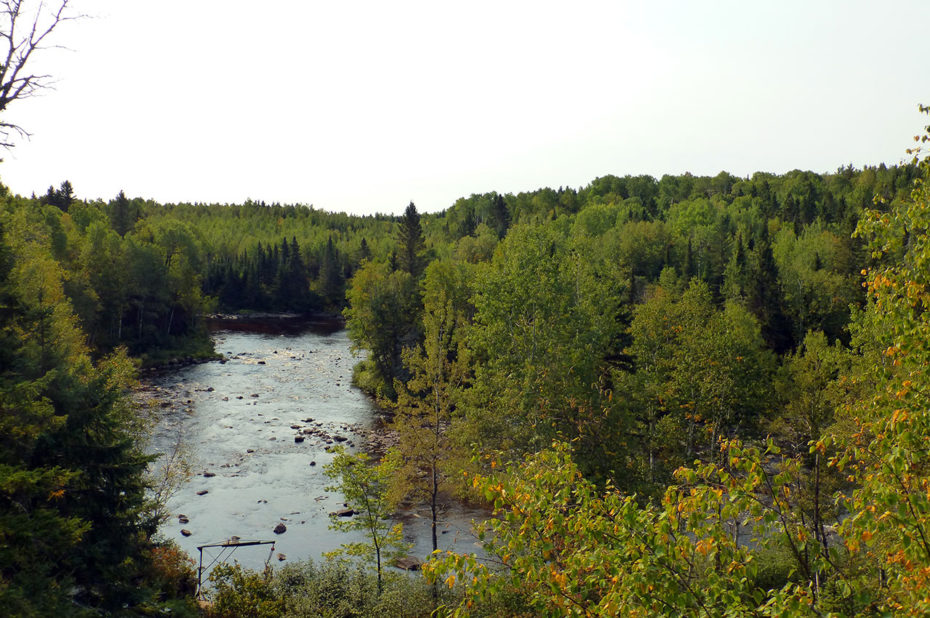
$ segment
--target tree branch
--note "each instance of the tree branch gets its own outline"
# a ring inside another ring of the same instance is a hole
[[[54,9],[47,7],[45,0],[40,0],[33,10],[28,9],[29,0],[1,0],[0,5],[0,16],[3,23],[0,27],[0,41],[5,41],[5,46],[0,45],[0,113],[5,112],[10,103],[33,96],[39,91],[50,87],[51,75],[27,72],[33,63],[32,58],[35,51],[58,47],[53,45],[45,45],[46,41],[61,23],[81,18],[83,15],[69,13],[69,0],[56,0]],[[14,146],[12,136],[28,138],[30,134],[18,124],[2,121],[0,125],[0,147],[9,149]]]

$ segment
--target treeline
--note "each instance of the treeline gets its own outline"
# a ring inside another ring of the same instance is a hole
[[[340,312],[345,302],[345,285],[361,261],[376,256],[386,260],[391,250],[393,218],[384,216],[362,217],[325,213],[303,206],[267,205],[250,201],[242,205],[164,205],[120,194],[108,202],[80,200],[67,180],[38,199],[6,195],[5,212],[22,226],[31,225],[50,238],[52,257],[65,272],[65,290],[94,351],[104,353],[125,345],[133,355],[152,363],[173,356],[209,356],[211,349],[201,316],[212,311]]]

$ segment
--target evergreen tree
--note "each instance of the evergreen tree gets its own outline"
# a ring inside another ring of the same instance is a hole
[[[74,200],[73,189],[71,183],[66,180],[61,183],[60,188],[56,190],[50,185],[45,196],[43,197],[42,202],[56,207],[60,209],[64,212],[68,212],[69,207]]]
[[[399,247],[398,256],[398,268],[411,274],[414,279],[419,279],[424,267],[422,253],[425,245],[419,215],[413,202],[410,202],[403,215],[398,232],[397,241]]]
[[[110,203],[109,212],[109,216],[112,228],[122,237],[132,230],[138,218],[138,214],[135,210],[123,191],[120,191],[116,198]]]
[[[341,260],[330,235],[322,252],[320,259],[320,268],[319,289],[329,305],[338,306],[343,305],[344,295],[344,281],[343,270],[340,265]]]
[[[770,348],[780,355],[794,347],[791,324],[784,311],[777,268],[767,233],[763,235],[750,252],[748,262],[749,273],[746,302],[747,307],[756,317],[760,324],[762,334]]]
[[[491,228],[497,233],[498,238],[502,239],[506,234],[511,222],[510,213],[502,196],[497,194],[492,201],[490,215],[488,223]]]

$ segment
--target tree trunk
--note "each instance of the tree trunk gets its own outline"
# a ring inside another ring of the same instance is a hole
[[[171,332],[172,322],[173,324],[173,318],[175,311],[174,305],[172,305],[169,314],[169,318],[166,331],[166,336],[170,336]]]

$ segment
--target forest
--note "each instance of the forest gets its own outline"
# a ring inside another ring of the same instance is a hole
[[[910,163],[819,173],[599,177],[584,187],[470,195],[437,214],[420,214],[412,202],[401,216],[352,216],[281,204],[161,204],[120,194],[107,202],[81,199],[68,181],[28,199],[0,188],[0,597],[12,615],[329,615],[553,615],[858,616],[930,613],[930,476],[927,469],[930,247],[930,162],[917,148]],[[359,357],[352,379],[384,409],[399,443],[379,462],[354,467],[351,455],[331,472],[347,496],[377,497],[385,514],[404,500],[430,505],[434,532],[449,498],[487,505],[490,516],[478,532],[490,561],[436,551],[416,578],[381,573],[379,530],[371,529],[378,556],[376,589],[370,561],[350,573],[343,562],[263,574],[220,569],[209,609],[194,604],[189,559],[155,533],[162,516],[143,443],[151,420],[129,397],[139,369],[179,358],[209,360],[215,356],[203,317],[211,313],[341,313]]]

